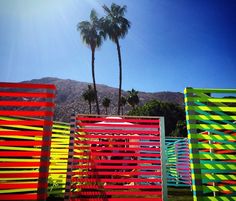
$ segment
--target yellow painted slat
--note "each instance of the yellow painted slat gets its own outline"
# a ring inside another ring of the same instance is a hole
[[[202,140],[200,139],[215,141],[236,141],[236,136],[224,134],[224,135],[213,134],[209,133],[210,134],[204,134],[199,133],[195,134],[189,134],[189,137],[192,139],[197,139]]]
[[[236,150],[236,145],[228,144],[223,144],[225,145],[219,144],[214,144],[200,143],[202,144],[198,143],[200,144],[190,144],[189,147],[191,148],[195,148],[210,149],[214,149],[229,150]]]
[[[36,192],[37,194],[37,188],[28,188],[26,189],[14,189],[0,190],[0,196],[2,192],[3,193],[17,193],[28,192],[33,193],[31,192]]]
[[[220,107],[216,107],[212,106],[214,107],[208,106],[186,106],[187,111],[188,110],[192,110],[197,111],[197,110],[206,111],[214,111],[229,112],[236,112],[236,107],[224,107],[218,106]]]
[[[236,103],[236,98],[216,98],[208,97],[210,98],[202,97],[187,97],[189,98],[185,98],[185,101],[200,102],[204,102],[219,103]]]
[[[188,120],[215,120],[219,121],[224,120],[229,120],[236,121],[236,116],[234,115],[230,116],[224,115],[204,115],[200,114],[202,115],[187,115],[186,118]]]

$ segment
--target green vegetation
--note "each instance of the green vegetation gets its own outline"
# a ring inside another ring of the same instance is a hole
[[[105,110],[107,116],[107,110],[110,105],[111,100],[109,98],[105,97],[102,102],[103,107],[105,107]]]
[[[84,91],[82,95],[85,101],[88,101],[89,107],[89,112],[91,115],[91,106],[92,102],[96,101],[95,100],[95,96],[96,97],[95,92],[92,88],[91,85],[88,85],[88,89],[85,91]]]
[[[149,102],[142,106],[135,108],[131,111],[130,110],[129,115],[142,116],[164,116],[165,118],[165,129],[166,135],[171,136],[179,136],[177,137],[183,136],[183,137],[187,136],[187,133],[185,121],[185,114],[184,109],[179,106],[172,103],[168,103],[162,102],[155,100]]]
[[[135,109],[135,106],[138,105],[139,102],[138,91],[137,91],[133,89],[130,91],[128,91],[129,95],[128,93],[127,101],[130,106],[134,109]]]
[[[121,113],[123,116],[124,112],[124,108],[126,104],[127,100],[124,96],[121,96],[120,106],[121,108]]]

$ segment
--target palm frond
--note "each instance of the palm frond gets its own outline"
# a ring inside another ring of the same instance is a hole
[[[127,34],[131,24],[124,16],[125,13],[127,8],[126,6],[120,6],[114,3],[113,2],[110,8],[108,8],[105,4],[103,7],[104,11],[108,14],[107,15],[103,20],[103,28],[104,30],[112,41],[114,42],[118,39],[120,38],[124,38],[126,34]]]
[[[104,4],[102,7],[107,14],[110,14],[111,12],[109,8]]]
[[[94,49],[100,47],[104,38],[106,38],[106,35],[103,29],[102,28],[102,19],[99,19],[95,10],[92,10],[90,14],[90,21],[81,21],[81,22],[77,24],[77,31],[79,31],[83,42],[89,47],[92,49]]]
[[[92,22],[96,22],[98,20],[97,13],[95,9],[92,9],[90,15],[90,19]]]

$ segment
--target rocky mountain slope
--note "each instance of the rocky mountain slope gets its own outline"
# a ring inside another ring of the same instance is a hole
[[[86,90],[89,83],[76,81],[75,80],[54,78],[50,77],[47,77],[39,79],[35,79],[28,81],[24,82],[37,83],[52,84],[56,85],[57,89],[57,93],[55,102],[56,102],[55,116],[55,120],[60,121],[68,122],[70,118],[71,112],[82,113],[89,113],[88,103],[83,100],[82,93]],[[176,92],[157,92],[155,93],[139,92],[140,104],[138,105],[142,105],[151,100],[156,99],[165,102],[171,102],[176,104],[183,105],[184,98],[182,93]],[[100,105],[101,114],[105,114],[105,110],[102,105],[102,100],[104,97],[108,97],[111,99],[111,103],[107,113],[112,114],[116,114],[117,112],[118,92],[117,88],[110,87],[105,85],[97,84],[98,97]],[[130,106],[126,105],[124,109],[124,115],[132,108]],[[129,94],[125,91],[121,91],[123,96],[127,96]],[[92,112],[95,113],[95,103],[92,107]]]

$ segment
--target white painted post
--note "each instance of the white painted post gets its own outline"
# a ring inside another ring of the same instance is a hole
[[[167,201],[168,200],[167,189],[167,183],[166,166],[166,162],[167,160],[165,150],[165,128],[164,117],[160,117],[160,142],[161,158],[161,169],[162,177],[161,175],[162,183],[162,197],[163,201]]]
[[[70,124],[70,135],[69,144],[68,157],[67,168],[66,183],[64,197],[64,201],[68,201],[70,200],[70,196],[72,180],[73,166],[74,148],[75,133],[76,127],[76,118],[75,114],[72,114]]]

